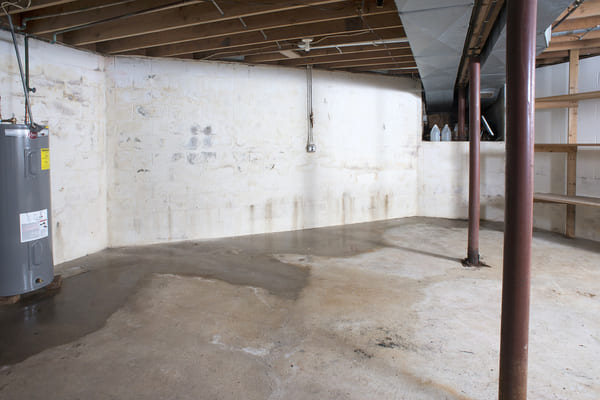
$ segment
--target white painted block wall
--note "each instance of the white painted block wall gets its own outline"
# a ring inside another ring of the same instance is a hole
[[[118,57],[107,61],[108,137],[108,207],[109,245],[116,246],[281,231],[416,215],[417,208],[417,147],[421,130],[421,99],[418,85],[411,79],[313,71],[314,130],[317,152],[311,155],[305,151],[307,133],[306,102],[306,74],[304,70],[214,62],[202,62]]]
[[[53,235],[53,249],[55,264],[101,250],[107,246],[106,158],[105,99],[104,57],[61,46],[30,40],[30,85],[38,90],[31,96],[32,112],[37,122],[47,124],[50,128]],[[24,97],[18,67],[10,34],[0,30],[0,92],[3,118],[16,117],[21,124],[24,117]],[[19,35],[21,56],[23,56],[22,37]]]
[[[31,40],[31,84],[39,90],[32,97],[34,117],[50,126],[55,264],[109,247],[299,229],[416,215],[417,211],[417,151],[421,129],[421,93],[418,84],[411,79],[314,71],[315,154],[306,154],[306,79],[304,70],[224,63],[133,58],[106,58],[90,53]],[[0,32],[0,85],[4,115],[23,119],[23,97],[9,33]]]
[[[468,142],[422,142],[419,155],[419,215],[446,218],[468,218]],[[486,220],[503,221],[504,215],[505,150],[504,143],[481,142],[481,217]],[[555,153],[535,153],[534,191],[562,194],[566,193],[566,155]],[[577,168],[577,195],[600,197],[600,149],[579,149]],[[567,109],[536,110],[535,135],[536,143],[567,143]],[[568,93],[568,63],[536,69],[536,98]],[[578,119],[578,142],[583,143],[600,143],[600,100],[580,101]],[[565,233],[565,205],[534,203],[534,228]],[[576,237],[600,241],[600,210],[596,208],[577,206]],[[581,92],[600,90],[600,57],[580,59],[579,88]]]
[[[423,141],[420,146],[419,163],[419,216],[459,219],[468,219],[469,157],[469,142],[433,142]],[[481,142],[480,151],[480,164],[481,168],[480,187],[480,211],[482,220],[503,221],[504,215],[505,173],[505,149],[504,142]]]

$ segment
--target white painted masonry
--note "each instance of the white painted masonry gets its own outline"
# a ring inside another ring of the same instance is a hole
[[[113,246],[145,244],[167,241],[218,237],[336,225],[416,215],[417,209],[417,148],[421,131],[421,93],[415,81],[401,78],[315,71],[313,77],[314,134],[318,152],[310,154],[305,151],[307,132],[305,70],[227,63],[117,57],[107,61],[108,145],[109,188],[108,201],[109,244]]]
[[[460,219],[466,219],[468,215],[469,152],[469,142],[431,142],[423,141],[420,148],[419,163],[419,203],[418,216]],[[481,174],[480,181],[480,210],[482,220],[503,221],[504,211],[505,177],[504,173],[505,163],[505,149],[504,142],[481,142],[480,151]]]
[[[39,89],[32,99],[34,116],[51,127],[52,187],[55,263],[63,262],[110,246],[153,243],[174,240],[197,239],[325,226],[415,215],[417,211],[417,159],[421,124],[421,94],[419,85],[411,79],[315,71],[313,83],[316,154],[306,154],[306,79],[304,70],[224,63],[99,56],[91,53],[31,40],[31,84]],[[23,97],[9,34],[0,31],[0,74],[4,115],[23,119]]]
[[[381,76],[314,71],[313,83],[316,154],[306,153],[306,79],[304,70],[230,63],[120,57],[108,57],[31,40],[31,85],[39,89],[31,98],[35,118],[51,127],[51,147],[54,257],[56,264],[112,246],[134,245],[280,231],[418,215],[449,218],[466,218],[468,198],[468,143],[421,142],[421,97],[419,85],[410,79]],[[503,220],[504,172],[504,143],[484,142],[481,146],[482,159],[481,190],[482,219]],[[23,119],[23,97],[9,33],[0,31],[0,82],[3,116]],[[536,154],[536,191],[564,192],[564,154]],[[597,150],[581,150],[578,165],[578,195],[600,196],[600,167]],[[536,113],[536,142],[566,142],[566,111],[546,110]],[[599,142],[600,100],[581,102],[579,117],[579,142]],[[567,93],[566,65],[537,69],[537,96]],[[535,204],[535,227],[564,231],[564,206]],[[577,208],[577,236],[600,241],[600,209]],[[580,91],[600,90],[600,57],[580,61]]]
[[[468,142],[421,142],[419,159],[419,215],[449,218],[468,218]],[[504,170],[505,164],[504,143],[492,142],[481,142],[481,218],[487,220],[502,221],[504,217]],[[535,153],[535,191],[562,194],[566,194],[566,155],[557,153]],[[600,197],[600,148],[579,150],[577,169],[577,195]],[[567,143],[567,109],[536,110],[535,134],[537,143]],[[568,93],[568,63],[536,69],[536,98]],[[600,143],[600,100],[587,100],[579,103],[578,124],[578,143]],[[534,203],[534,228],[561,232],[565,232],[565,205]],[[600,241],[600,209],[589,207],[577,206],[576,237]],[[579,80],[579,92],[600,90],[600,57],[580,59]]]
[[[47,124],[50,128],[53,234],[53,250],[55,264],[101,250],[107,246],[106,157],[106,130],[104,57],[94,54],[30,39],[30,84],[38,90],[31,94],[32,112],[37,122]],[[0,30],[0,92],[3,118],[16,117],[21,124],[24,118],[24,96],[10,33]],[[19,36],[21,57],[23,55],[22,36]]]

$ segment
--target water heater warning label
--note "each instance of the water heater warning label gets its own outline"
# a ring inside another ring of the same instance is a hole
[[[20,213],[20,225],[21,243],[24,243],[48,237],[49,228],[48,227],[48,216],[47,209],[28,213]]]
[[[49,148],[42,148],[41,151],[41,170],[46,170],[50,169],[50,157]]]

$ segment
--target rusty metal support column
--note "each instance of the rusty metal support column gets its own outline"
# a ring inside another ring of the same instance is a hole
[[[537,0],[507,0],[507,58],[506,62],[507,92],[506,179],[504,252],[503,271],[499,390],[499,399],[523,400],[527,398],[527,380],[531,257],[533,206],[534,124],[535,98],[535,60]]]
[[[465,128],[466,106],[466,96],[464,87],[459,87],[458,92],[458,129],[457,140],[466,140],[467,136],[466,135]]]
[[[478,58],[472,58],[469,64],[469,134],[470,146],[469,157],[470,161],[469,166],[469,207],[468,240],[467,259],[462,263],[467,266],[480,266],[479,245],[480,207],[480,62]]]

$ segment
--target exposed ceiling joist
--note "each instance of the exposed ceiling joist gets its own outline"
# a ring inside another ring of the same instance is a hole
[[[229,48],[248,45],[267,45],[273,43],[300,39],[308,37],[315,37],[314,45],[325,39],[320,36],[330,37],[334,35],[345,35],[360,34],[377,31],[381,25],[387,29],[390,27],[402,29],[402,26],[398,15],[385,14],[366,17],[298,25],[281,28],[265,30],[260,32],[253,32],[214,38],[196,40],[178,44],[157,47],[148,49],[146,53],[149,56],[173,56],[184,54]]]
[[[389,57],[394,57],[400,60],[404,58],[409,60],[414,61],[409,48],[396,48],[390,47],[388,48],[371,50],[369,51],[336,53],[336,54],[319,57],[318,56],[304,57],[300,54],[300,58],[289,59],[277,61],[278,65],[296,66],[309,65],[317,65],[324,66],[324,64],[330,64],[342,61],[375,59]]]
[[[322,69],[344,69],[352,71],[398,74],[414,74],[414,58],[394,0],[104,0],[32,0],[32,6],[26,9],[12,9],[14,23],[21,32],[36,37],[106,54],[169,57],[188,59],[241,61],[249,63],[264,63],[295,67],[302,67],[309,64]],[[302,41],[311,39],[308,52],[301,48]],[[6,21],[0,20],[0,25],[6,27]]]
[[[129,37],[198,25],[207,23],[247,17],[260,14],[297,9],[311,5],[331,4],[342,0],[309,0],[303,1],[285,0],[273,3],[269,2],[265,3],[247,2],[223,3],[219,6],[223,14],[210,2],[205,2],[200,4],[188,5],[164,11],[130,17],[123,20],[119,20],[67,33],[63,37],[64,42],[76,45],[99,42]]]
[[[388,56],[384,58],[378,59],[366,60],[344,61],[328,64],[327,67],[331,69],[341,69],[357,67],[376,67],[379,69],[386,67],[407,67],[416,68],[416,63],[412,60],[403,60]]]
[[[112,20],[119,17],[123,19],[128,15],[145,11],[148,13],[168,10],[180,6],[179,1],[174,4],[174,0],[146,0],[142,1],[123,0],[106,3],[103,7],[98,1],[86,2],[86,4],[81,4],[81,2],[73,3],[61,7],[54,12],[50,11],[48,15],[57,15],[44,18],[42,13],[27,13],[22,20],[25,24],[29,33],[37,35],[48,34],[103,21]],[[190,1],[190,5],[196,3],[201,3],[202,0]]]
[[[8,8],[10,14],[17,14],[48,7],[69,3],[76,1],[77,0],[32,0],[31,5],[25,9],[25,8],[12,7]]]
[[[504,0],[480,0],[475,2],[471,20],[469,32],[466,39],[457,79],[457,86],[466,86],[468,81],[468,66],[470,57],[478,57],[481,53],[486,43],[504,5]]]
[[[317,7],[309,7],[296,10],[291,10],[246,17],[242,20],[236,19],[171,30],[164,32],[147,34],[98,44],[98,51],[109,54],[115,54],[137,49],[180,43],[195,40],[200,36],[204,39],[241,33],[287,27],[301,24],[331,21],[359,16],[359,11],[353,3],[342,3],[340,4],[324,5]],[[387,7],[366,9],[362,15],[366,16],[384,14],[396,14],[395,8],[388,6]]]
[[[407,43],[390,43],[385,46],[379,45],[361,45],[342,47],[337,47],[322,49],[314,49],[309,52],[311,53],[302,52],[298,52],[301,58],[295,60],[291,60],[276,49],[271,52],[253,56],[246,57],[246,61],[250,62],[263,63],[282,61],[291,61],[290,63],[284,62],[283,65],[304,65],[302,64],[295,64],[294,62],[302,63],[308,59],[308,63],[315,63],[318,58],[325,57],[335,57],[342,55],[374,51],[380,51],[385,49],[392,50],[404,49],[407,53],[412,55],[409,44]]]

